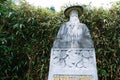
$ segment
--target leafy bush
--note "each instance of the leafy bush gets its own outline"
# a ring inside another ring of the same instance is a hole
[[[62,23],[67,20],[63,15],[63,11],[59,12],[59,13],[48,10],[49,9],[37,8],[37,9],[33,7],[28,4],[24,3],[19,6],[14,5],[9,2],[5,2],[2,4],[0,4],[0,79],[3,80],[9,80],[7,79],[14,80],[45,80],[47,76],[48,72],[50,54],[50,50],[52,46],[54,39],[55,38],[59,28]],[[120,56],[119,52],[120,48],[120,10],[119,5],[120,7],[120,2],[118,2],[112,5],[114,6],[109,10],[104,10],[103,8],[95,9],[97,8],[88,9],[86,6],[85,9],[84,13],[80,18],[81,22],[85,23],[88,27],[90,30],[94,43],[96,51],[98,74],[100,80],[119,80],[120,78],[120,65],[118,64],[120,61]]]

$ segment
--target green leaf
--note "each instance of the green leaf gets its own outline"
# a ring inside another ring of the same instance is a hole
[[[102,74],[105,76],[107,76],[107,74],[108,74],[106,70],[102,70]]]
[[[19,23],[16,23],[13,27],[13,29],[19,28]]]

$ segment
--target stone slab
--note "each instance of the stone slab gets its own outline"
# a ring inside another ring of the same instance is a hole
[[[61,77],[65,76],[69,78],[71,76],[75,77],[71,80],[87,80],[82,77],[83,75],[86,79],[89,76],[91,76],[91,80],[98,80],[97,75],[96,63],[95,52],[94,48],[52,48],[51,51],[50,62],[49,75],[48,80],[56,80],[54,79],[58,80],[56,79],[60,80],[57,78],[60,77],[58,78],[63,78]],[[83,78],[84,79],[79,79],[79,77]],[[70,79],[62,79],[64,80],[68,80]],[[59,76],[57,77],[55,76]],[[61,79],[59,79],[61,80],[63,80]]]

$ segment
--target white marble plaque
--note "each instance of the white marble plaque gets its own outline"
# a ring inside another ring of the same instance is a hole
[[[65,49],[57,48],[52,48],[51,51],[51,58],[49,72],[49,76],[48,80],[53,80],[59,78],[63,78],[61,77],[63,76],[68,77],[72,76],[75,78],[72,80],[82,80],[82,77],[83,79],[83,80],[87,80],[85,79],[81,76],[84,76],[86,79],[89,75],[91,78],[89,79],[94,80],[98,80],[97,77],[96,63],[95,52],[94,48],[85,48],[87,49],[83,48],[85,49],[79,48],[71,48],[69,49],[65,48],[67,49],[63,48]],[[70,79],[62,79],[64,80],[68,80]],[[56,75],[60,77],[55,77]],[[81,77],[81,79],[78,78]],[[60,76],[61,74],[62,76]],[[63,80],[61,79],[59,79],[61,80]]]

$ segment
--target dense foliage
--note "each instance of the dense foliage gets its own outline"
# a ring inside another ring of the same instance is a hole
[[[24,3],[19,6],[17,6],[9,2],[1,2],[0,5],[0,80],[46,80],[46,79],[48,72],[49,66],[50,50],[55,37],[60,26],[63,22],[68,20],[64,17],[63,11],[62,11],[58,13],[47,9],[39,8],[36,9],[28,4]],[[95,8],[90,8],[84,7],[85,9],[84,13],[80,18],[81,22],[85,23],[88,27],[92,36],[95,45],[97,62],[99,80],[120,80],[120,64],[119,66],[120,58],[120,2],[118,2],[113,4],[113,6],[110,10],[106,10],[102,8],[97,9]]]

